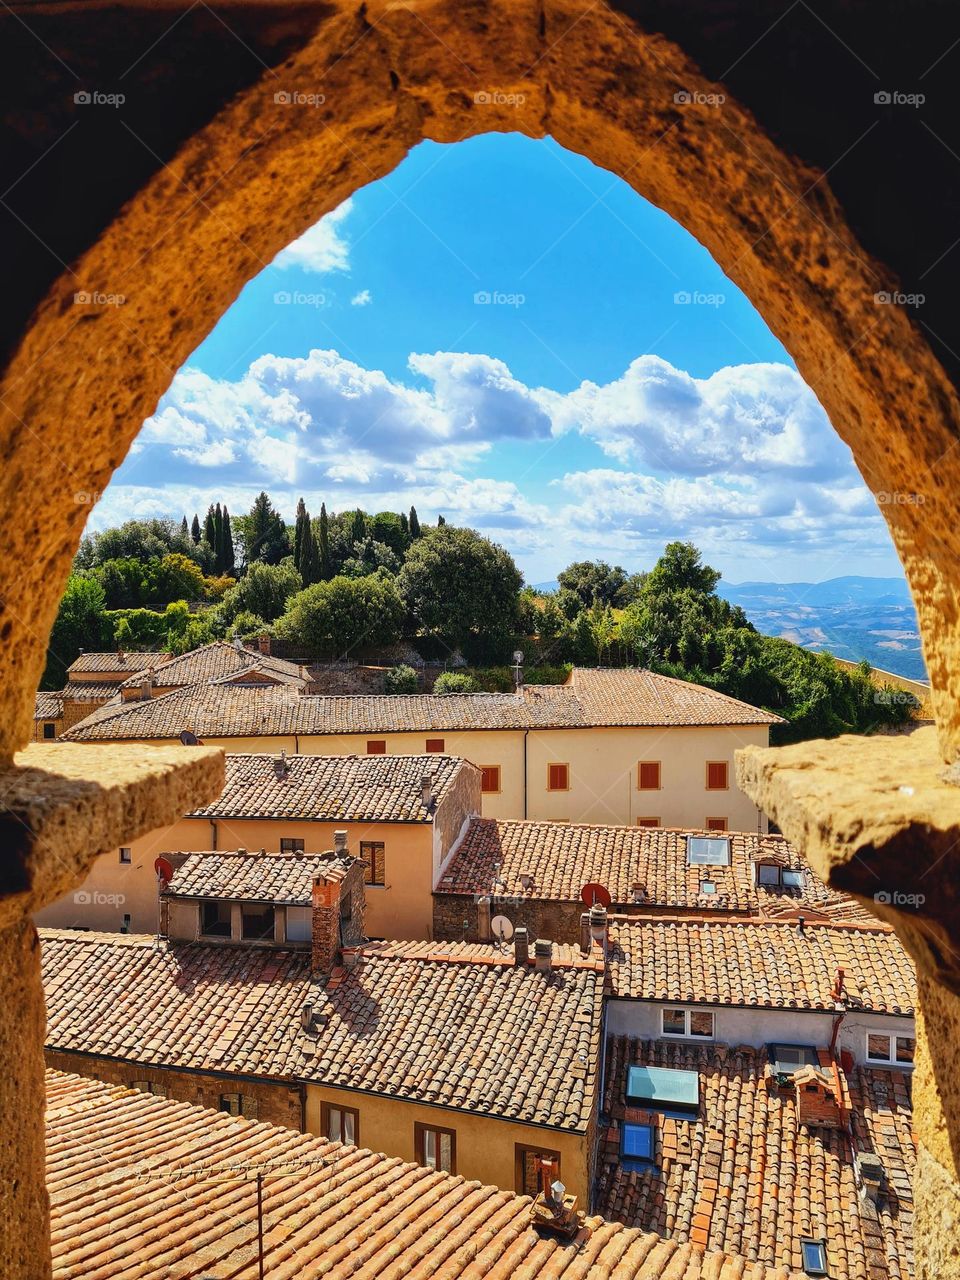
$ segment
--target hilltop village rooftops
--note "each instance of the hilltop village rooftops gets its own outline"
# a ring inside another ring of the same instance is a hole
[[[160,688],[180,687],[226,679],[238,680],[247,675],[260,681],[298,685],[306,683],[305,670],[298,664],[254,651],[223,641],[215,641],[184,654],[152,664],[153,683]],[[142,675],[135,675],[124,681],[120,688],[139,690]]]
[[[915,1161],[909,1073],[889,1069],[857,1067],[848,1076],[830,1061],[780,1081],[770,1067],[766,1051],[720,1044],[681,1045],[611,1036],[607,1043],[605,1084],[599,1135],[595,1208],[607,1218],[690,1242],[706,1250],[728,1250],[773,1266],[802,1270],[801,1241],[823,1242],[827,1256],[824,1274],[838,1280],[905,1280],[913,1274],[913,1201],[911,1182]],[[689,1115],[640,1106],[629,1092],[631,1067],[669,1073],[696,1072],[697,1105]],[[650,1126],[648,1162],[624,1161],[620,1149],[625,1125]]]
[[[463,771],[476,768],[461,758],[435,753],[425,755],[327,756],[227,753],[226,758],[226,782],[220,798],[186,816],[205,819],[282,819],[324,822],[380,821],[414,823],[432,823],[437,805],[441,803]],[[424,801],[424,781],[429,776],[429,801]]]
[[[484,1280],[610,1280],[625,1276],[640,1280],[803,1280],[802,1276],[767,1267],[591,1217],[571,1242],[541,1233],[529,1224],[530,1198],[358,1148],[55,1071],[48,1071],[46,1133],[47,1185],[50,1196],[54,1280],[126,1274],[145,1280],[204,1280],[227,1272],[235,1280],[257,1280],[258,1224],[256,1173],[261,1171],[266,1276],[318,1280],[344,1275]]]
[[[48,1048],[160,1066],[320,1083],[581,1133],[588,1129],[597,1082],[602,1019],[603,965],[570,948],[555,947],[549,974],[489,946],[424,943],[373,943],[357,950],[353,967],[336,969],[326,984],[311,979],[309,954],[285,950],[158,942],[153,937],[41,930]],[[302,1029],[301,1012],[306,1001],[312,1003],[317,1031],[310,1037]]]
[[[311,695],[295,684],[251,689],[227,683],[199,683],[152,699],[98,710],[63,736],[82,741],[176,738],[186,729],[200,737],[217,737],[405,732],[624,727],[775,725],[781,718],[701,686],[638,669],[598,670],[577,668],[566,685],[525,687],[513,694]]]
[[[328,882],[341,879],[353,861],[349,856],[340,858],[329,855],[207,851],[191,853],[178,868],[164,891],[165,896],[173,898],[231,901],[307,906],[312,902],[312,887],[318,879]]]
[[[495,894],[523,900],[577,902],[584,885],[597,883],[609,891],[614,908],[646,913],[652,909],[775,916],[794,914],[877,923],[877,919],[853,898],[826,887],[812,872],[797,851],[782,836],[519,820],[475,818],[440,880],[436,893],[459,895]]]
[[[610,994],[618,999],[831,1012],[844,1009],[911,1018],[916,1004],[916,976],[913,963],[894,931],[883,924],[826,923],[720,920],[657,916],[644,919],[617,917],[610,921],[608,951]],[[842,985],[838,983],[838,969],[843,971]]]

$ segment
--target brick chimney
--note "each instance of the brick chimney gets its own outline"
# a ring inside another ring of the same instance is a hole
[[[793,1078],[795,1090],[798,1123],[813,1127],[842,1128],[843,1120],[840,1102],[832,1080],[824,1073],[809,1065],[796,1072]]]
[[[529,960],[529,940],[528,931],[525,926],[519,926],[515,929],[514,937],[515,965],[519,966],[528,964]]]
[[[141,700],[147,700],[152,698],[153,686],[153,673],[151,669],[147,669],[141,678],[140,685],[140,696]]]
[[[267,633],[262,633],[257,638],[257,644],[259,652],[263,655],[270,656],[271,652],[271,637]]]
[[[338,962],[340,954],[340,882],[326,879],[321,873],[314,878],[312,893],[312,938],[311,971],[314,976],[329,975]]]
[[[583,912],[580,916],[580,950],[588,955],[592,950],[592,940],[590,924],[590,912]]]

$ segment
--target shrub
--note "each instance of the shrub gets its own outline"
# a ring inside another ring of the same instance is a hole
[[[434,692],[442,694],[447,693],[473,693],[478,691],[477,683],[473,677],[463,672],[445,672],[436,678],[434,685]]]
[[[405,664],[401,664],[388,670],[385,674],[383,680],[384,691],[389,694],[409,694],[416,693],[418,689],[418,679],[417,674],[413,667]]]

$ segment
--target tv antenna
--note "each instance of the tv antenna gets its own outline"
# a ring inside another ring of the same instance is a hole
[[[580,897],[586,906],[591,907],[598,904],[609,910],[612,900],[610,892],[600,883],[587,882],[580,891]]]

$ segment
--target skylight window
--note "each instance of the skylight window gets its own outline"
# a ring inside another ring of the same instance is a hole
[[[812,1276],[827,1276],[827,1260],[825,1242],[811,1239],[801,1239],[802,1266],[805,1274]]]
[[[626,1098],[628,1104],[663,1109],[697,1110],[699,1102],[699,1077],[697,1072],[635,1065],[628,1068]]]
[[[730,837],[708,836],[687,836],[687,865],[699,865],[730,866]]]
[[[818,1066],[819,1060],[815,1047],[806,1045],[779,1043],[774,1043],[769,1046],[770,1059],[776,1072],[786,1074],[793,1074],[805,1065]]]
[[[622,1130],[621,1153],[622,1160],[628,1162],[649,1163],[653,1161],[655,1148],[654,1125],[644,1124],[624,1123]]]

